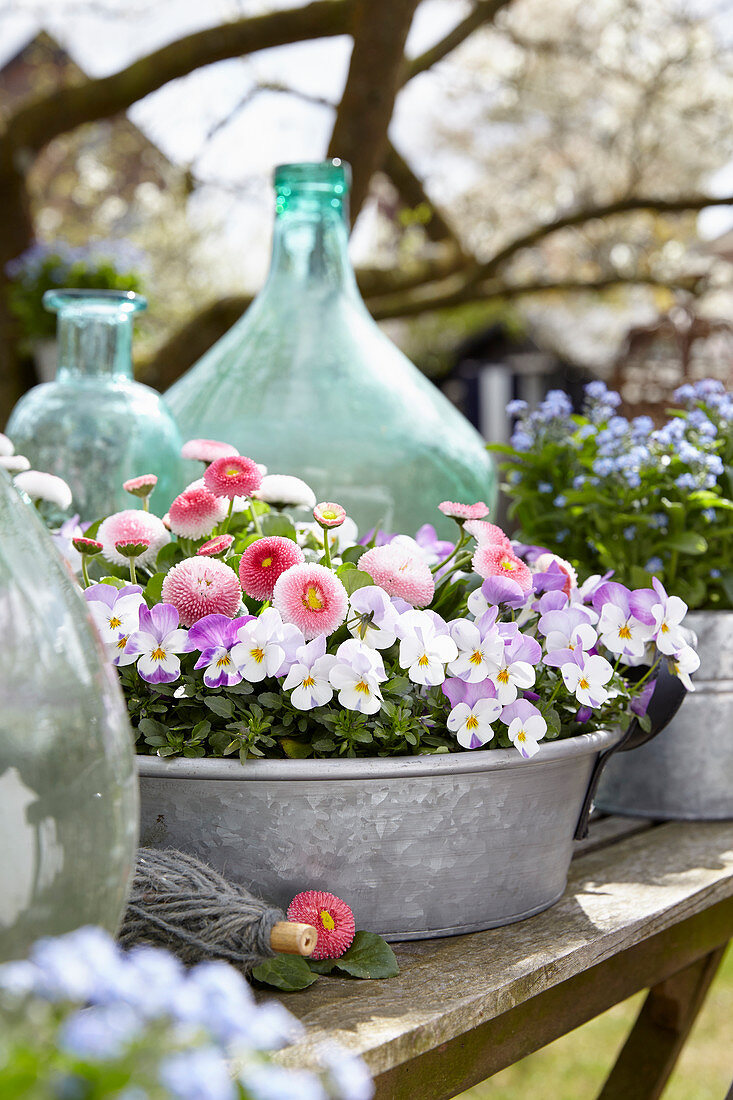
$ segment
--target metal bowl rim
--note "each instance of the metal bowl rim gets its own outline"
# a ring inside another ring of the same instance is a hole
[[[498,749],[407,757],[319,759],[264,759],[252,760],[242,765],[238,759],[204,758],[180,758],[172,760],[144,755],[136,756],[138,774],[143,778],[245,781],[342,781],[348,779],[395,779],[490,772],[503,772],[561,762],[576,757],[596,753],[609,748],[622,737],[621,729],[595,731],[561,740],[540,744],[538,754],[526,760],[514,749]]]

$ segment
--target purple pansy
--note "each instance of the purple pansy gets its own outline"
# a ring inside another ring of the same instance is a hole
[[[196,669],[205,668],[203,679],[208,688],[229,687],[240,683],[243,677],[231,656],[231,648],[239,642],[237,631],[246,623],[253,620],[254,616],[246,615],[233,620],[222,614],[212,614],[199,620],[189,629],[185,647],[186,652],[200,651],[200,656],[195,665]]]

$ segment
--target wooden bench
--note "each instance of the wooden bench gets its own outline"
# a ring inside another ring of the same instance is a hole
[[[578,843],[565,896],[549,911],[511,926],[465,936],[395,945],[402,973],[394,979],[369,983],[324,977],[308,990],[281,998],[308,1028],[305,1037],[282,1058],[289,1064],[308,1064],[316,1044],[331,1039],[362,1055],[374,1075],[378,1100],[448,1100],[641,990],[650,990],[636,1023],[600,1094],[601,1100],[649,1100],[660,1096],[733,933],[733,823],[656,823],[608,816],[593,822],[588,840]]]

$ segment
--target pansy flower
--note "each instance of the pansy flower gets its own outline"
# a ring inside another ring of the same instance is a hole
[[[593,605],[600,614],[598,629],[601,642],[612,653],[636,658],[643,657],[647,641],[654,635],[650,626],[636,617],[632,610],[630,601],[631,593],[626,587],[619,583],[610,581],[605,583],[598,588],[593,597]]]
[[[452,675],[470,683],[477,683],[485,680],[501,661],[504,653],[504,641],[496,627],[497,607],[487,611],[474,624],[464,619],[454,620],[450,625],[450,633],[458,649],[457,657],[450,662],[449,669]]]
[[[289,623],[284,623],[278,609],[271,607],[261,612],[259,616],[245,623],[238,631],[239,642],[231,649],[232,658],[245,679],[253,684],[270,676],[284,675],[294,662],[297,649],[304,644],[303,635],[297,627]]]
[[[630,604],[634,614],[649,630],[647,637],[653,637],[660,652],[668,656],[672,656],[683,649],[687,642],[681,623],[687,613],[687,606],[682,599],[676,596],[669,596],[661,583],[655,576],[652,580],[652,589],[635,590],[630,596]]]
[[[122,666],[132,663],[136,660],[136,656],[126,652],[126,645],[130,634],[139,629],[140,611],[142,607],[146,607],[142,594],[142,588],[137,585],[127,585],[120,589],[110,585],[101,583],[90,586],[83,593],[93,619],[107,650],[110,654],[115,665]]]
[[[580,703],[595,709],[603,705],[609,697],[609,693],[605,686],[613,677],[613,667],[605,658],[597,654],[588,657],[579,646],[572,654],[572,659],[562,665],[560,671],[567,689],[574,693]]]
[[[200,656],[195,664],[196,669],[204,669],[203,679],[206,686],[211,688],[230,687],[241,682],[243,673],[237,666],[231,654],[231,650],[239,641],[238,630],[248,622],[253,621],[254,617],[247,615],[233,620],[222,614],[211,614],[195,622],[189,629],[185,648],[187,652],[200,651]]]
[[[382,696],[379,686],[387,677],[381,657],[377,652],[356,639],[350,639],[339,646],[336,655],[336,662],[331,669],[329,675],[330,684],[339,692],[339,702],[347,709],[366,714],[375,714],[382,706]]]
[[[490,678],[496,688],[498,701],[503,705],[507,705],[515,701],[519,690],[530,689],[535,682],[535,667],[541,657],[541,647],[535,639],[518,632],[505,646],[503,654],[496,659],[488,658],[486,664]]]
[[[297,709],[305,711],[327,704],[333,698],[333,688],[329,679],[330,672],[337,660],[336,656],[326,653],[326,635],[320,635],[299,648],[296,653],[296,662],[291,667],[282,685],[283,689],[291,691],[291,702]]]
[[[371,647],[378,649],[387,649],[396,641],[399,614],[392,602],[383,589],[375,585],[368,585],[353,592],[349,599],[349,610],[347,616],[347,626],[352,635]]]
[[[186,631],[179,628],[179,613],[171,604],[161,603],[149,609],[141,605],[139,630],[132,633],[128,639],[125,649],[126,655],[138,656],[137,671],[142,678],[151,683],[164,683],[176,681],[180,675],[180,661],[177,654],[185,651],[186,643]]]
[[[399,650],[399,663],[413,683],[428,686],[435,686],[442,683],[445,678],[445,665],[458,656],[458,649],[450,635],[446,624],[434,612],[413,610],[402,615],[398,621],[397,630],[401,640]]]
[[[452,703],[452,708],[446,723],[449,730],[454,733],[459,744],[466,749],[475,749],[483,746],[493,739],[495,732],[492,725],[499,717],[502,711],[502,706],[496,697],[496,690],[488,678],[479,683],[467,683],[462,679],[454,677],[445,681],[442,686],[442,691]]]
[[[538,742],[544,738],[547,730],[547,723],[539,711],[532,703],[525,699],[518,699],[504,708],[501,715],[501,720],[508,725],[508,735],[514,746],[525,759],[532,757],[539,751]]]

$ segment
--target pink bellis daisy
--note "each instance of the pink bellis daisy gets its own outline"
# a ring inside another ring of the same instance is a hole
[[[213,529],[227,517],[227,503],[221,498],[216,496],[204,487],[193,488],[189,487],[180,494],[172,503],[167,517],[170,528],[174,533],[184,538],[198,539],[210,535]]]
[[[296,565],[282,573],[275,584],[272,599],[273,604],[279,611],[284,621],[294,624],[301,630],[307,641],[321,634],[330,635],[342,624],[346,617],[348,606],[348,596],[343,584],[332,571],[318,564],[303,563]]]
[[[479,544],[472,558],[473,569],[481,576],[486,579],[492,576],[502,576],[507,577],[518,584],[523,592],[529,592],[532,587],[532,575],[527,565],[514,555],[512,551],[490,544]]]
[[[202,462],[208,464],[220,458],[235,456],[239,453],[236,447],[225,442],[205,439],[193,439],[188,441],[182,446],[181,456],[186,459]]]
[[[399,545],[387,544],[369,550],[359,558],[359,569],[369,574],[375,582],[379,586],[390,595],[402,598],[413,607],[426,607],[430,602],[434,593],[434,579],[426,562]]]
[[[447,501],[443,501],[438,505],[438,509],[446,516],[454,519],[460,523],[466,520],[481,520],[489,514],[489,507],[483,502],[478,502],[471,505]]]
[[[157,475],[153,474],[145,474],[140,476],[126,480],[123,484],[123,489],[130,494],[143,499],[148,497],[156,486],[158,481]]]
[[[196,552],[197,556],[211,556],[215,557],[226,553],[231,547],[234,541],[234,536],[229,534],[223,534],[210,539],[199,547]]]
[[[464,531],[468,534],[474,537],[479,545],[488,545],[497,546],[509,551],[512,549],[510,540],[501,528],[493,524],[479,520],[470,520],[464,524]]]
[[[287,910],[287,916],[290,921],[309,924],[316,928],[318,935],[316,946],[311,957],[315,960],[341,957],[352,943],[355,933],[355,920],[350,907],[342,900],[330,893],[319,891],[307,891],[299,894],[292,900]]]
[[[168,571],[162,585],[162,599],[178,610],[182,624],[188,628],[206,615],[220,614],[232,619],[239,609],[242,593],[236,574],[229,566],[215,558],[193,557],[180,562]]]
[[[107,517],[99,526],[96,537],[103,546],[103,555],[110,563],[121,566],[127,566],[127,559],[118,552],[115,547],[118,542],[134,541],[139,542],[148,541],[149,546],[138,559],[137,564],[146,567],[154,565],[158,553],[163,546],[170,542],[170,534],[160,519],[154,515],[141,509],[126,509]]]
[[[324,528],[335,528],[341,526],[344,522],[346,518],[346,514],[345,510],[341,505],[331,502],[321,502],[314,507],[313,514],[315,519],[320,526]]]
[[[217,459],[208,466],[204,474],[204,481],[206,488],[217,496],[232,499],[239,496],[248,496],[261,487],[263,476],[258,466],[252,459],[242,456],[231,456]]]
[[[268,600],[272,598],[276,582],[285,571],[304,562],[304,555],[300,548],[290,539],[279,536],[269,536],[251,543],[244,551],[240,559],[239,576],[242,587],[246,594],[257,600]]]

